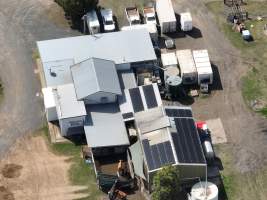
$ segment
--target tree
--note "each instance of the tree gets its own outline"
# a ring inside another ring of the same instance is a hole
[[[96,8],[97,4],[98,4],[98,0],[55,0],[64,10],[66,15],[70,17],[72,21],[74,26],[80,23],[82,16],[92,9]]]
[[[155,174],[153,178],[153,186],[152,199],[155,200],[173,200],[177,199],[177,196],[180,191],[180,179],[179,172],[176,166],[173,166],[169,165],[171,166],[166,166],[164,167]]]

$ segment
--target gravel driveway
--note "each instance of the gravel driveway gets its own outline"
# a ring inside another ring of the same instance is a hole
[[[44,2],[54,2],[51,0],[47,1],[29,0],[0,0],[0,76],[3,82],[5,95],[0,108],[0,157],[4,155],[16,139],[41,127],[43,122],[44,114],[42,103],[42,99],[35,94],[40,93],[40,84],[36,74],[34,74],[35,65],[32,58],[32,52],[36,47],[35,41],[56,38],[78,34],[66,28],[59,27],[47,18],[47,6],[56,6],[52,4],[44,4]]]

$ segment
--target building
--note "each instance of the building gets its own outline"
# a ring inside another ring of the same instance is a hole
[[[190,108],[178,107],[157,107],[149,110],[140,112],[135,114],[135,124],[139,140],[134,144],[129,147],[131,158],[136,176],[137,176],[146,190],[151,191],[151,186],[153,179],[153,175],[165,165],[173,165],[178,167],[181,175],[181,181],[185,183],[189,180],[203,178],[206,176],[206,170],[207,166],[197,130],[192,116],[192,112]]]

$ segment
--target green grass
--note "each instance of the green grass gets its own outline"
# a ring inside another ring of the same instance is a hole
[[[217,154],[221,159],[223,163],[224,169],[222,172],[222,177],[224,184],[225,189],[229,200],[250,200],[254,199],[261,200],[266,200],[267,192],[267,188],[265,187],[267,183],[267,167],[261,170],[254,171],[253,173],[240,173],[234,166],[234,159],[232,156],[232,148],[226,144],[215,145],[215,150]]]
[[[58,155],[62,155],[67,156],[70,158],[66,161],[71,163],[71,166],[68,172],[70,181],[73,185],[86,186],[88,187],[88,189],[81,191],[78,192],[82,193],[88,193],[88,197],[80,199],[81,200],[94,200],[96,199],[103,194],[98,188],[96,182],[95,174],[94,171],[93,166],[85,163],[81,156],[81,146],[78,146],[72,143],[65,143],[51,144],[49,139],[48,128],[44,127],[41,132],[45,137],[47,141],[47,143],[52,152]]]
[[[224,11],[223,1],[214,1],[206,4],[209,10],[213,13],[218,25],[220,29],[234,46],[239,49],[241,54],[241,58],[244,64],[249,67],[247,75],[243,77],[241,81],[242,85],[242,93],[245,100],[248,105],[250,105],[250,102],[256,100],[262,102],[263,105],[267,107],[267,36],[263,32],[264,24],[267,24],[267,18],[262,21],[257,21],[254,17],[265,13],[267,9],[267,2],[258,2],[248,1],[246,6],[243,7],[248,11],[250,17],[251,15],[253,20],[246,21],[245,25],[250,31],[254,39],[254,42],[247,42],[243,40],[240,33],[236,32],[232,29],[232,24],[226,23],[226,17]],[[260,112],[263,114],[267,117],[266,112]]]

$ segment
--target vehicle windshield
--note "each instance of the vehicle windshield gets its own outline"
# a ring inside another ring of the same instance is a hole
[[[147,17],[147,20],[150,21],[154,21],[155,19],[154,15],[153,17]]]
[[[113,25],[113,21],[106,21],[106,25]]]

